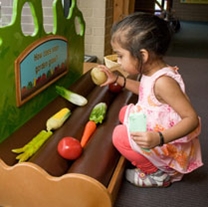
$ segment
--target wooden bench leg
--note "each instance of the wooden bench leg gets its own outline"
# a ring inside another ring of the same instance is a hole
[[[112,203],[114,203],[116,198],[121,185],[121,183],[123,179],[123,175],[125,168],[126,164],[126,160],[122,155],[119,160],[113,175],[108,186],[108,190],[112,197]]]

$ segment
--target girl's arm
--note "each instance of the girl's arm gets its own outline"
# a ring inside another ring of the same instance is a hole
[[[181,121],[177,124],[171,128],[163,132],[163,136],[165,137],[165,142],[169,142],[182,137],[185,136],[191,132],[197,127],[199,123],[198,116],[186,94],[184,94],[179,85],[175,80],[171,78],[166,76],[163,76],[157,80],[155,86],[155,93],[157,98],[160,102],[168,104],[178,113],[181,118]]]
[[[171,128],[163,132],[163,136],[165,137],[165,142],[169,142],[179,138],[185,136],[191,132],[198,126],[199,122],[198,116],[196,112],[190,102],[190,101],[187,96],[183,92],[177,82],[173,79],[169,77],[165,76],[163,76],[156,81],[155,89],[155,93],[157,98],[160,102],[168,104],[178,113],[181,118],[181,121],[177,124]]]
[[[135,81],[135,80],[129,78],[125,78],[122,76],[118,76],[117,83],[121,86],[123,86],[128,90],[137,95],[138,95],[139,91],[139,83],[140,85],[139,81]]]

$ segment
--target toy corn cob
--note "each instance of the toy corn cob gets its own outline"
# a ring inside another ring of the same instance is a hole
[[[68,108],[64,108],[62,109],[50,118],[48,119],[46,123],[46,127],[47,131],[55,130],[61,127],[66,120],[71,114],[71,112]]]

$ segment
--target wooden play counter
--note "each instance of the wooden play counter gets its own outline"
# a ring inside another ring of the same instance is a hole
[[[89,70],[80,79],[70,86],[70,89],[84,96],[88,99],[88,104],[83,107],[77,107],[60,97],[57,98],[13,134],[0,144],[0,206],[21,207],[48,207],[46,206],[55,207],[109,207],[113,206],[122,179],[125,166],[125,160],[112,145],[111,138],[112,132],[115,126],[119,124],[118,115],[120,109],[123,105],[136,101],[136,96],[125,90],[117,94],[110,92],[107,86],[103,87],[95,86],[91,79]],[[84,126],[88,119],[91,111],[94,106],[101,101],[108,105],[108,109],[106,117],[104,121],[97,129],[84,149],[82,156],[75,161],[68,161],[59,156],[56,149],[59,140],[66,136],[71,136],[80,140],[83,132]],[[50,138],[28,162],[18,163],[15,158],[16,154],[12,153],[11,149],[22,147],[41,130],[45,128],[46,120],[58,111],[64,107],[68,107],[72,112],[71,116],[60,129],[56,130]]]

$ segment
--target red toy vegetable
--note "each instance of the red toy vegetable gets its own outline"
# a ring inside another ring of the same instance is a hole
[[[108,86],[110,91],[114,93],[118,93],[122,90],[122,86],[121,86],[116,82],[114,83],[109,84],[109,86]]]
[[[57,149],[59,154],[64,158],[70,160],[74,160],[78,158],[82,153],[82,148],[79,141],[76,139],[72,137],[65,137],[63,138],[59,141]]]

